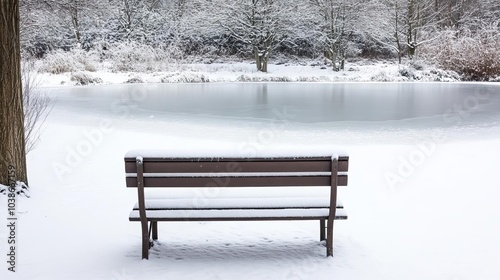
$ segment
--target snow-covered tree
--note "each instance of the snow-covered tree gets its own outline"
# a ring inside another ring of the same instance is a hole
[[[105,1],[85,0],[41,0],[48,15],[46,19],[49,25],[53,25],[63,38],[64,39],[70,42],[64,47],[71,48],[75,43],[86,49],[91,48],[95,33],[102,29],[102,24],[98,21],[105,16],[102,13]]]
[[[400,62],[404,56],[411,58],[425,50],[425,55],[432,60],[432,52],[437,53],[435,46],[444,44],[444,38],[477,38],[478,34],[493,34],[486,29],[497,28],[500,15],[500,1],[496,0],[291,0],[242,0],[238,1],[224,0],[21,0],[21,45],[24,52],[41,58],[53,50],[67,51],[77,47],[87,51],[99,51],[100,59],[120,59],[127,56],[127,50],[148,56],[153,53],[155,63],[172,59],[197,59],[208,56],[204,61],[210,61],[216,56],[238,55],[254,58],[258,70],[265,71],[271,54],[281,54],[316,58],[321,55],[330,59],[335,70],[342,69],[346,56],[358,53],[369,56],[397,56]],[[113,47],[115,52],[106,52]]]
[[[244,1],[222,1],[221,9],[225,14],[225,18],[221,21],[221,25],[228,31],[230,36],[236,40],[251,48],[256,64],[258,71],[267,72],[267,66],[270,55],[276,48],[286,37],[285,31],[286,27],[287,12],[290,8],[287,2],[283,0],[246,0]]]
[[[119,41],[123,40],[130,41],[136,41],[142,43],[151,43],[156,41],[155,39],[156,35],[162,33],[164,20],[160,15],[161,9],[161,2],[158,0],[112,0],[112,16],[109,21],[114,38],[112,39],[115,41]]]
[[[368,12],[368,16],[377,20],[378,25],[373,25],[368,27],[373,38],[393,51],[397,54],[399,63],[402,63],[402,58],[405,54],[411,59],[416,55],[417,47],[434,39],[432,36],[436,29],[436,14],[433,0],[382,0],[381,2],[377,1],[372,2],[371,8]]]
[[[315,7],[315,11],[319,19],[320,28],[319,33],[324,43],[324,56],[332,61],[333,70],[337,71],[344,68],[347,47],[352,35],[356,29],[356,23],[362,8],[361,1],[339,0],[310,0]]]

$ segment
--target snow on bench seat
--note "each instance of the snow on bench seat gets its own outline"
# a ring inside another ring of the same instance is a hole
[[[192,197],[194,198],[154,198],[145,200],[145,206],[146,210],[193,209],[193,210],[210,209],[274,209],[297,208],[329,208],[329,197],[285,197],[281,198],[277,197],[256,198],[240,197],[212,198]],[[337,208],[343,208],[343,204],[338,199]],[[137,202],[134,206],[133,210],[139,210],[139,205]]]
[[[237,209],[215,210],[146,210],[146,216],[148,220],[167,221],[202,221],[210,219],[219,220],[230,220],[234,219],[239,220],[245,219],[252,220],[260,220],[264,218],[269,218],[275,220],[282,218],[284,220],[307,220],[326,219],[330,213],[328,208],[322,209]],[[337,209],[335,218],[339,220],[343,219],[347,219],[347,213],[342,209]],[[139,210],[133,210],[129,217],[130,221],[140,221]]]

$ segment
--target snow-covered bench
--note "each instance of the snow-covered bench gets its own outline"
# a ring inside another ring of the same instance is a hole
[[[142,234],[142,258],[148,259],[151,243],[150,238],[158,240],[158,221],[244,221],[267,220],[320,220],[320,240],[326,240],[327,256],[333,256],[333,225],[335,219],[348,219],[341,203],[337,204],[337,186],[347,186],[348,156],[325,154],[321,156],[290,156],[239,158],[241,157],[185,157],[174,155],[165,151],[130,151],[125,157],[126,186],[138,189],[138,202],[130,213],[129,220],[141,222]],[[166,193],[158,194],[159,189]],[[150,195],[151,190],[156,193]]]

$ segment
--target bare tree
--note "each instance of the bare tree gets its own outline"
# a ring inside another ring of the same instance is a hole
[[[115,0],[111,2],[114,4],[117,11],[118,25],[118,31],[124,39],[138,41],[148,41],[150,36],[156,32],[163,32],[157,28],[162,26],[154,23],[160,21],[159,17],[154,17],[161,4],[159,0]]]
[[[494,8],[495,4],[492,4],[499,1],[494,1],[491,3],[487,3],[490,1],[480,0],[434,0],[434,10],[436,14],[437,22],[439,27],[443,29],[452,28],[456,29],[469,25],[471,20],[476,16]]]
[[[351,37],[355,29],[355,23],[360,11],[361,6],[359,1],[339,0],[311,0],[311,2],[316,9],[316,12],[321,19],[320,24],[320,33],[323,38],[324,44],[324,54],[327,59],[331,60],[334,71],[343,70],[346,56],[345,53]],[[339,64],[337,67],[337,60]]]
[[[436,15],[434,2],[427,0],[385,0],[381,2],[375,2],[367,16],[378,20],[378,24],[369,26],[371,37],[389,49],[397,53],[399,63],[402,63],[402,57],[406,54],[411,60],[416,54],[417,48],[421,45],[429,42],[437,38],[430,36],[436,31]]]
[[[432,2],[428,0],[407,0],[406,11],[403,18],[407,51],[409,59],[413,59],[416,54],[417,47],[436,38],[423,38],[421,33],[426,32],[430,33],[435,31],[436,15],[435,10],[433,10]]]
[[[22,181],[27,182],[27,172],[25,142],[24,127],[24,119],[22,89],[21,70],[20,39],[20,31],[19,0],[11,0],[9,1],[0,1],[0,111],[0,184],[8,185],[13,181]]]
[[[49,20],[53,21],[51,25],[55,22],[58,26],[59,31],[66,41],[71,38],[72,46],[65,46],[68,47],[73,47],[73,45],[78,44],[85,48],[90,48],[87,45],[88,33],[95,28],[102,29],[103,27],[98,23],[103,16],[101,12],[103,7],[103,1],[87,0],[42,0],[42,1],[44,7],[50,15]]]
[[[267,66],[270,55],[285,37],[283,19],[286,19],[287,5],[279,0],[246,0],[244,1],[231,1],[223,6],[226,13],[226,18],[221,23],[224,27],[234,39],[242,43],[251,47],[258,71],[267,72]]]

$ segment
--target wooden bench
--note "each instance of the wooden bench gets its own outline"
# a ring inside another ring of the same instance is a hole
[[[138,189],[138,201],[129,216],[129,221],[140,221],[142,230],[142,258],[148,259],[149,250],[153,243],[150,239],[158,240],[158,221],[245,221],[268,220],[318,220],[320,225],[320,240],[326,240],[326,256],[333,256],[333,232],[334,220],[347,219],[347,215],[342,206],[337,203],[337,186],[347,186],[348,156],[280,157],[255,157],[251,158],[211,157],[173,157],[159,151],[131,151],[125,156],[126,186]],[[226,191],[243,190],[243,195],[217,196],[217,191],[207,194],[200,190],[197,195],[162,197],[150,197],[145,195],[145,188],[155,189],[164,188],[168,189],[195,188]],[[305,191],[323,189],[322,195],[307,197],[290,197],[286,194],[299,187]],[[253,192],[244,192],[250,188]],[[254,195],[256,189],[260,195]]]

